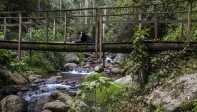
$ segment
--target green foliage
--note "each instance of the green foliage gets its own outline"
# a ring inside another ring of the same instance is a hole
[[[162,110],[163,109],[158,108],[153,112],[166,112]]]
[[[126,87],[126,86],[118,84],[115,83],[104,77],[100,77],[102,76],[98,73],[93,73],[84,79],[84,80],[82,84],[80,84],[81,89],[78,91],[77,92],[78,100],[75,100],[74,103],[73,107],[76,107],[77,103],[75,102],[80,100],[79,99],[85,102],[87,105],[86,109],[88,111],[92,110],[97,111],[101,110],[106,112],[110,111],[109,112],[120,109],[120,101],[127,97],[128,99],[129,94],[125,91]]]
[[[11,65],[11,70],[14,71],[16,71],[20,73],[23,73],[29,70],[29,67],[27,63],[23,61],[19,61],[19,62],[15,60],[11,62],[10,67]]]
[[[49,72],[54,70],[61,69],[63,67],[64,63],[64,57],[66,54],[67,53],[53,52],[33,52],[32,59],[31,63],[29,60],[30,60],[29,56],[29,52],[26,51],[22,53],[25,55],[23,57],[27,56],[28,57],[24,58],[25,62],[28,63],[28,64],[33,71],[40,72]],[[47,38],[42,38],[45,37],[45,29],[33,29],[32,32],[32,37],[33,37],[32,41],[42,42],[47,40],[45,39]],[[62,41],[63,43],[63,34],[61,29],[57,29],[57,31],[55,36],[54,38],[53,31],[54,30],[49,29],[49,41]],[[23,37],[23,41],[29,41],[30,34],[28,30],[28,33]]]
[[[33,36],[32,41],[37,42],[45,42],[46,40],[45,29],[40,28],[38,29],[32,29],[32,38]],[[63,36],[63,28],[58,28],[56,34],[54,38],[53,31],[52,29],[48,29],[48,40],[51,41],[56,41],[61,42],[59,41],[63,42],[64,37]],[[30,29],[29,29],[25,36],[22,38],[24,42],[25,41],[30,41]]]
[[[135,80],[141,83],[142,83],[143,79],[143,76],[140,75],[140,72],[142,72],[143,67],[146,66],[146,63],[144,63],[149,54],[148,53],[146,47],[144,43],[144,41],[148,35],[148,33],[146,33],[150,30],[146,29],[142,29],[140,26],[136,28],[134,34],[133,39],[132,37],[133,47],[132,45],[133,49],[132,52],[127,56],[125,58],[121,63],[120,66],[121,66],[126,69],[127,69],[130,75],[131,72]]]
[[[79,60],[84,60],[85,58],[84,54],[79,52],[78,53],[74,53],[79,57]]]
[[[172,24],[171,26],[168,27],[168,34],[167,32],[166,36],[164,36],[163,40],[166,40],[177,41],[181,40],[181,34],[180,36],[181,32],[180,28],[173,28]],[[183,33],[186,34],[186,32]],[[182,40],[183,40],[183,39],[182,38]],[[184,40],[185,40],[185,39],[184,38]]]
[[[172,79],[179,75],[185,74],[189,74],[194,73],[197,71],[197,64],[196,59],[197,61],[196,55],[196,51],[191,49],[185,48],[184,50],[178,51],[164,51],[160,53],[150,55],[150,62],[149,67],[150,65],[149,72],[150,70],[149,83],[145,87],[150,89],[153,85],[157,85],[157,84],[162,82],[168,79]]]
[[[32,56],[32,59],[31,63],[27,57],[26,60],[27,58],[26,62],[30,62],[29,65],[32,69],[33,71],[41,73],[40,72],[42,73],[43,71],[44,73],[55,70],[53,64],[52,66],[52,62],[48,60],[48,58],[46,56],[47,53],[38,52],[34,52]]]
[[[197,112],[197,101],[195,100],[191,102],[185,102],[180,106],[182,107],[180,107],[174,111],[177,112]]]
[[[11,52],[7,51],[9,50],[0,49],[0,65],[3,66],[10,66],[10,62],[12,61],[12,56]]]
[[[18,60],[13,56],[16,55],[14,52],[7,50],[0,49],[0,66],[4,66],[11,70],[12,71],[16,71],[20,73],[22,73],[28,70],[29,70],[28,65],[25,61],[22,61],[18,62]]]
[[[142,29],[141,27],[137,27],[134,34],[133,38],[132,42],[133,40],[133,49],[131,53],[129,55],[132,60],[133,64],[133,66],[131,66],[132,70],[132,73],[135,75],[139,75],[139,72],[143,65],[143,61],[148,55],[147,50],[146,52],[146,47],[143,42],[144,42],[144,39],[145,41],[147,35],[148,35],[147,31],[149,30],[147,29]]]
[[[146,88],[150,88],[151,87],[156,83],[162,82],[162,80],[167,78],[170,79],[175,78],[173,77],[177,76],[178,72],[177,70],[178,64],[177,62],[179,62],[181,57],[184,55],[185,51],[176,51],[178,52],[172,51],[163,51],[163,52],[151,55],[150,58],[150,73],[151,75],[149,77],[149,82],[146,86]]]
[[[193,104],[194,106],[193,111],[196,112],[197,112],[197,100],[195,100]]]
[[[0,37],[5,35],[4,34],[3,32],[0,32]]]

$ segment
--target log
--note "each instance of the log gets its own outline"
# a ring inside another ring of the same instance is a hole
[[[92,42],[92,44],[88,43],[77,43],[73,44],[69,43],[65,44],[66,43],[55,43],[37,42],[21,42],[21,50],[37,50],[46,51],[65,52],[95,52],[95,46]],[[159,52],[169,50],[181,50],[185,48],[186,46],[185,42],[166,42],[146,41],[145,44],[147,48],[147,51],[154,52]],[[103,46],[102,52],[123,53],[130,53],[132,50],[132,43],[104,43]],[[17,50],[18,42],[14,41],[0,41],[0,49],[10,49]],[[191,42],[190,45],[191,45],[190,48],[197,49],[197,42]]]

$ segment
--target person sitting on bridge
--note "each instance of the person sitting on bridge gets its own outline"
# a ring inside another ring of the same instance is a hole
[[[81,36],[79,36],[80,38],[80,42],[75,42],[78,43],[93,43],[95,39],[90,37],[84,32],[77,33]]]
[[[86,43],[88,39],[88,37],[85,32],[81,32],[80,37],[80,39],[82,43]]]

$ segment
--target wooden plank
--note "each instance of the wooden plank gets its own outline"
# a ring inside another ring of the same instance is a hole
[[[18,61],[21,61],[21,43],[22,29],[22,13],[19,13],[19,29],[18,42]]]
[[[32,42],[32,29],[33,31],[32,25],[33,23],[31,18],[30,20],[30,42]],[[30,50],[30,63],[32,60],[32,50]]]
[[[77,25],[78,27],[82,27],[95,26],[95,24],[72,24],[68,24],[68,27],[75,27]]]
[[[142,27],[142,21],[141,23],[142,19],[142,13],[139,14],[139,19],[140,23],[139,21],[139,26]]]
[[[120,21],[103,21],[103,23],[108,24],[116,23],[129,24],[127,23],[132,24],[140,23],[145,24],[149,24],[154,23],[153,20],[143,20],[139,21],[141,20],[136,21],[132,20],[124,21],[118,20]],[[158,20],[158,23],[167,23],[165,24],[170,23],[168,24],[172,23],[176,24],[184,22],[182,23],[188,23],[188,20]],[[80,27],[85,26],[93,26],[96,24],[77,24],[75,25],[76,24],[71,24],[66,27],[75,27],[76,25],[79,27],[82,26]],[[4,27],[6,25],[8,27],[20,26],[18,25],[20,24],[1,24],[0,26]],[[48,29],[50,26],[51,28],[54,27],[61,27],[65,25],[50,25],[49,27],[48,25]],[[42,28],[46,26],[42,25],[44,26],[40,25],[35,26],[38,28]],[[194,23],[197,23],[197,20],[193,20],[190,22]],[[30,23],[29,24],[30,26]]]
[[[4,20],[4,26],[3,24],[4,30],[4,39],[3,37],[4,41],[6,38],[7,26],[6,28],[7,23],[7,19],[5,17]]]
[[[47,42],[49,43],[43,42],[21,42],[21,50],[36,50],[45,51],[64,52],[95,52],[95,44],[75,44],[55,43]],[[182,50],[186,47],[185,42],[173,42],[167,41],[169,42],[150,41],[146,41],[145,43],[144,41],[146,48],[147,46],[147,50],[151,52],[158,52],[170,50]],[[128,43],[104,43],[103,46],[103,50],[102,52],[122,53],[129,53],[131,52],[133,47],[131,42],[126,42]],[[12,49],[17,50],[18,46],[18,42],[16,41],[0,41],[0,49]],[[197,42],[190,42],[190,48],[197,49]]]
[[[68,18],[79,18],[92,17],[96,17],[96,15],[83,15],[85,16],[81,15],[75,15],[71,16],[68,16]]]
[[[16,27],[17,26],[18,28],[19,24],[1,24],[0,26],[5,27],[3,26],[10,27]]]
[[[192,23],[191,25],[192,20],[191,22],[192,18],[192,5],[193,1],[192,3],[193,0],[189,0],[188,2],[189,6],[188,17],[188,31],[187,42],[187,46],[190,46],[191,36],[191,27]]]
[[[184,14],[182,14],[182,21],[180,25],[180,40],[184,40],[184,31],[183,33],[184,27],[184,21],[183,23],[184,18]]]
[[[67,37],[67,11],[65,11],[64,14],[64,43],[66,43]]]
[[[99,27],[100,29],[99,23],[100,19],[99,21],[99,9],[96,9],[96,16],[97,14],[96,21],[96,31],[95,44],[95,56],[96,62],[98,59],[98,50],[99,36]]]
[[[53,37],[55,41],[56,39],[56,18],[54,18],[53,21],[53,27],[52,25],[53,29]]]
[[[122,20],[118,20],[116,21],[103,21],[103,23],[108,24],[114,24],[118,23],[125,24],[134,24],[138,23],[138,25],[141,21],[141,23],[146,24],[154,23],[154,20],[141,20],[143,21],[135,20],[131,20],[123,21],[125,20],[120,21]]]
[[[45,12],[45,19],[46,23],[45,26],[45,30],[46,42],[50,41],[49,40],[48,33],[48,12]]]
[[[65,11],[63,12],[68,11],[76,11],[85,10],[89,10],[98,9],[96,8],[80,8],[76,9],[72,9],[60,10],[49,10],[35,11],[14,11],[10,12],[12,11],[8,12],[0,12],[0,14],[13,14],[16,13],[14,14],[21,13],[25,13],[40,12],[56,12]],[[138,5],[127,6],[119,7],[102,7],[99,9],[114,9],[129,8],[138,8],[151,6],[156,5],[173,4],[171,3],[184,3],[187,1],[183,0],[178,0],[180,1],[175,1],[162,3],[152,4]]]
[[[157,17],[158,19],[157,14],[157,5],[154,5],[154,27],[155,39],[159,38],[158,37],[158,22]]]
[[[156,5],[158,6],[159,5],[169,4],[176,3],[183,3],[187,1],[184,0],[178,0],[180,1],[176,1],[161,3],[153,3],[155,4],[151,3],[153,4],[138,5],[127,6],[119,7],[104,7],[99,9],[109,9],[107,10],[112,9],[117,9],[130,8],[135,8],[148,7]]]
[[[103,19],[101,18],[103,18],[101,13],[101,9],[99,9],[99,16],[98,14],[99,20],[99,62],[103,61],[102,60],[102,47],[103,39],[102,35],[103,31],[102,33],[102,28],[103,24],[102,23]]]
[[[167,24],[172,23],[173,24],[186,23],[189,21],[187,20],[158,20],[158,23],[162,23]]]
[[[103,52],[103,66],[104,68],[106,64],[105,61],[106,57],[105,56],[105,52]]]
[[[74,38],[76,42],[77,39],[77,26],[78,28],[77,22],[77,18],[74,18],[74,24],[75,22],[74,31]]]
[[[127,13],[123,14],[124,13],[120,14],[106,14],[101,16],[118,16],[133,15],[138,15],[138,13]],[[157,14],[171,14],[180,13],[180,14],[184,13],[188,13],[188,11],[175,11],[173,12],[157,12]],[[89,15],[85,16],[81,15],[83,16],[78,15],[74,15],[72,16],[67,16],[67,18],[80,17],[96,17],[96,15]],[[21,18],[28,19],[34,19],[32,18],[37,19],[45,19],[45,17],[23,17]],[[50,19],[57,18],[61,18],[65,16],[50,16],[47,18],[52,18]],[[154,14],[154,12],[140,12],[145,15],[150,14]],[[8,18],[13,19],[11,18],[19,19],[16,17],[6,17],[7,18],[10,19]],[[193,12],[197,12],[197,10],[193,10]],[[0,18],[4,19],[2,18],[6,18],[5,17],[1,17]],[[50,12],[49,10],[48,12]]]
[[[134,16],[132,15],[137,15],[139,14],[131,13],[126,13],[124,14],[104,14],[101,16],[107,16],[105,17],[110,16],[123,16],[127,15]]]
[[[140,20],[142,21],[138,20],[137,21],[131,20],[126,21],[124,20],[125,21],[118,20],[116,21],[103,21],[103,23],[108,24],[118,23],[125,24],[130,24],[128,23],[133,24],[141,23],[144,24],[149,24],[154,23],[154,20]],[[169,24],[167,23],[171,24],[169,23],[178,24],[183,22],[184,23],[188,23],[188,20],[156,20],[159,22],[156,22],[160,24],[161,23]],[[192,23],[197,23],[197,20],[192,20]]]

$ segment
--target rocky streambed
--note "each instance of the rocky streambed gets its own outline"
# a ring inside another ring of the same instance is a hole
[[[77,85],[81,82],[84,77],[91,73],[86,71],[86,73],[82,72],[67,71],[68,72],[60,72],[53,76],[48,78],[42,78],[42,76],[33,74],[28,76],[28,81],[23,77],[19,77],[23,79],[19,79],[22,80],[26,81],[24,82],[26,83],[20,82],[20,85],[13,85],[5,88],[7,88],[7,90],[3,92],[6,93],[1,97],[6,96],[1,101],[2,112],[41,112],[45,110],[50,110],[56,112],[66,111],[69,107],[68,106],[70,105],[72,97],[75,96],[76,91],[79,89]],[[8,73],[4,75],[9,75],[11,78],[13,74],[5,71],[3,72]],[[68,77],[67,74],[72,75],[71,79],[64,77]],[[3,70],[0,70],[0,74],[1,72]],[[30,81],[27,84],[26,82]],[[22,83],[25,85],[21,85]],[[9,108],[12,107],[14,108]]]
[[[92,72],[96,71],[97,72],[104,72],[110,75],[107,76],[111,78],[110,72],[113,72],[115,74],[121,74],[122,70],[116,67],[113,68],[112,62],[114,61],[115,57],[116,56],[107,56],[105,62],[106,60],[106,67],[104,67],[100,64],[96,63],[94,59],[94,55],[90,53],[86,54],[85,55],[85,60],[82,62],[80,62],[78,57],[75,54],[71,53],[72,54],[68,54],[65,58],[65,62],[64,69],[51,77],[45,78],[47,77],[44,78],[40,75],[32,73],[28,73],[24,75],[22,75],[16,72],[12,73],[5,69],[0,69],[1,78],[2,76],[5,80],[9,79],[15,86],[6,87],[7,90],[3,92],[2,96],[3,98],[1,101],[2,112],[64,112],[68,110],[71,103],[72,97],[74,97],[77,90],[79,89],[77,85],[82,81],[82,79]],[[121,75],[117,75],[115,76],[119,76]]]

